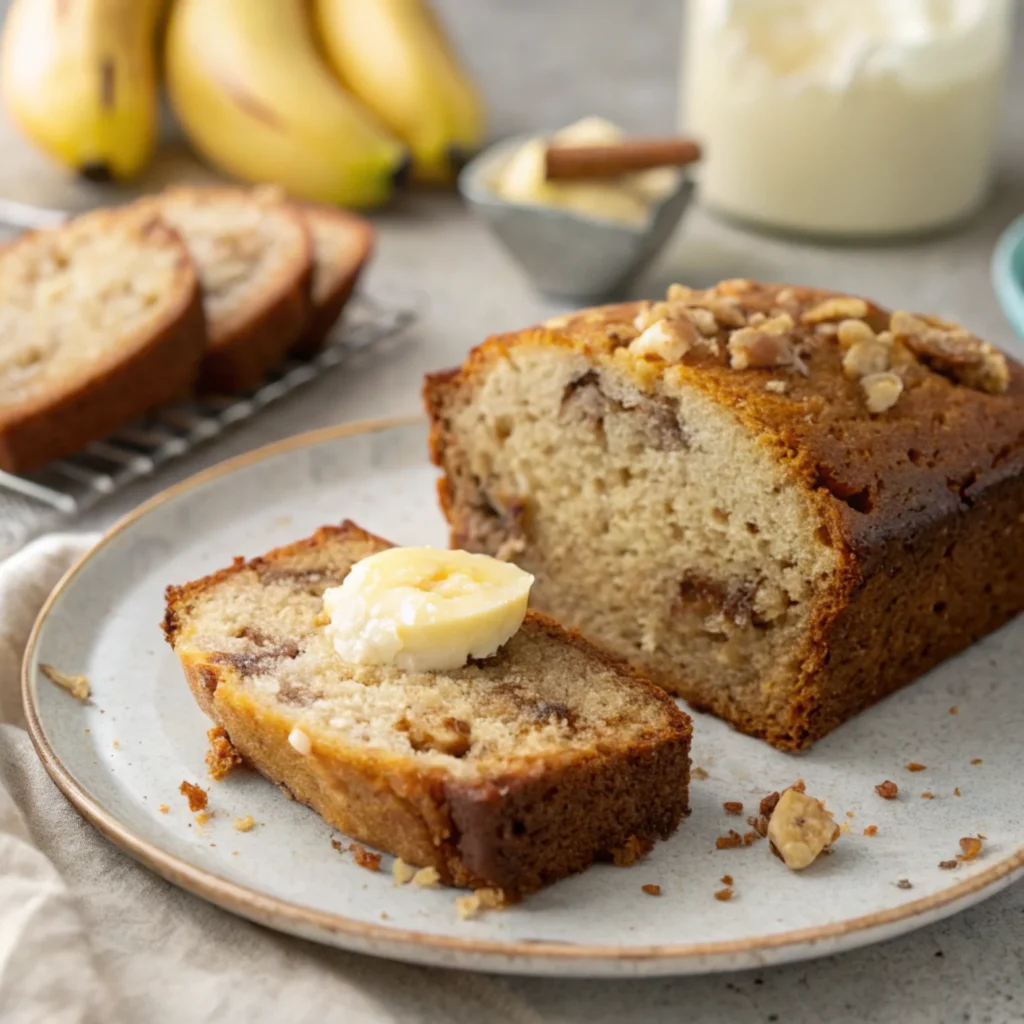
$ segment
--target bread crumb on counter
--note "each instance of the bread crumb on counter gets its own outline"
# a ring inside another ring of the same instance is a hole
[[[236,831],[243,832],[249,832],[254,828],[255,824],[252,814],[247,816],[235,818],[232,826]]]
[[[864,836],[872,837],[878,834],[878,825],[870,825],[865,827],[863,831]]]
[[[743,837],[737,832],[730,829],[728,833],[717,837],[716,842],[716,849],[721,850],[739,847],[744,845]]]
[[[367,870],[376,872],[380,870],[382,855],[368,850],[360,844],[356,843],[351,843],[347,849],[351,852],[357,865]]]
[[[51,681],[69,693],[78,700],[84,702],[90,697],[91,689],[87,676],[66,674],[47,664],[40,664],[39,668],[43,675]]]
[[[907,771],[912,772],[918,772],[926,770],[926,766],[918,762],[911,761],[905,766]]]
[[[898,796],[899,790],[898,786],[890,780],[886,780],[874,787],[877,794],[884,799],[889,800],[895,799]]]
[[[202,810],[206,808],[208,803],[208,792],[196,784],[191,783],[183,780],[179,787],[179,792],[187,798],[189,810],[194,813]]]
[[[719,901],[724,902],[730,901],[734,895],[734,889],[730,887],[726,887],[720,890],[719,890],[714,893],[714,898]]]
[[[641,886],[642,891],[648,895],[653,896],[660,896],[662,891],[660,885],[654,884],[645,884]]]
[[[210,777],[216,781],[222,780],[236,767],[243,764],[243,757],[231,742],[224,727],[218,725],[207,731],[209,746],[205,759]]]
[[[725,801],[723,804],[723,808],[727,814],[739,815],[743,812],[744,806],[742,802],[734,801]]]
[[[158,809],[159,813],[163,814],[167,814],[169,811],[169,806],[166,804],[159,804]]]

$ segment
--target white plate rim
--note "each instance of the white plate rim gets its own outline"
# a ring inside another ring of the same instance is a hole
[[[38,677],[32,670],[39,638],[51,609],[87,563],[102,553],[109,542],[170,499],[256,463],[293,450],[313,447],[355,435],[384,432],[422,422],[421,415],[355,421],[297,434],[224,461],[162,491],[119,519],[62,577],[42,607],[33,626],[22,662],[22,698],[29,734],[38,755],[50,777],[76,810],[107,839],[169,882],[225,910],[270,928],[347,949],[400,960],[476,970],[585,977],[691,974],[753,967],[811,958],[882,941],[942,919],[1000,891],[1024,873],[1024,844],[978,874],[943,890],[899,906],[817,926],[727,941],[639,946],[594,945],[534,940],[479,940],[390,927],[296,904],[220,877],[160,848],[118,821],[69,770],[45,735],[36,700]]]

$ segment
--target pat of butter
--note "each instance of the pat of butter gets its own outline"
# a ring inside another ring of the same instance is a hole
[[[603,181],[566,181],[550,182],[546,180],[546,156],[548,141],[543,138],[534,138],[521,145],[502,166],[491,185],[498,196],[510,202],[559,207],[596,218],[640,225],[646,221],[651,206],[669,194],[677,186],[679,173],[675,168],[659,168]],[[551,141],[561,146],[584,146],[613,144],[621,141],[624,135],[617,126],[601,118],[590,116],[554,135]]]
[[[327,590],[323,596],[323,610],[329,621],[324,628],[340,658],[348,662],[364,665],[391,665],[409,672],[452,670],[464,666],[469,659],[493,656],[519,629],[525,616],[533,577],[514,565],[482,555],[428,548],[392,548],[357,562],[341,585]]]

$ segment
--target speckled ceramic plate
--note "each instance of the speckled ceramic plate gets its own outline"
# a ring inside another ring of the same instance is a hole
[[[167,879],[237,914],[285,932],[369,954],[452,967],[530,974],[633,976],[743,968],[815,956],[885,939],[947,916],[1005,887],[1024,870],[1024,803],[1018,752],[1024,729],[1024,620],[1016,622],[839,730],[802,757],[781,754],[703,715],[696,718],[691,816],[675,836],[630,870],[602,865],[551,887],[517,907],[466,921],[457,918],[452,891],[394,887],[387,856],[380,873],[370,873],[331,845],[338,837],[323,821],[256,776],[240,771],[210,789],[211,821],[198,825],[177,789],[183,779],[205,783],[205,722],[159,629],[165,585],[207,574],[238,554],[251,556],[347,517],[398,542],[445,544],[445,530],[434,500],[434,469],[426,463],[426,426],[413,422],[351,425],[296,438],[222,465],[158,497],[119,524],[63,581],[40,616],[26,656],[24,692],[33,739],[52,777],[83,815],[118,845]],[[799,777],[850,826],[833,853],[800,874],[789,873],[762,843],[717,851],[715,838],[744,825],[762,795]],[[40,675],[40,663],[89,676],[94,697],[84,705]],[[985,835],[981,856],[948,871],[938,867],[958,854],[960,838]],[[886,778],[899,784],[899,799],[883,801],[874,788]],[[728,903],[715,898],[723,875],[732,875],[734,896]],[[233,830],[232,820],[251,814],[258,825],[247,833]],[[743,802],[743,817],[725,814],[724,801]],[[644,884],[660,885],[660,897],[643,893]]]

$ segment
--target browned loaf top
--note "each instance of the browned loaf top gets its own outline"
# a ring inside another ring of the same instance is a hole
[[[674,831],[687,808],[690,721],[663,692],[535,612],[497,655],[451,672],[407,673],[392,668],[355,666],[340,661],[318,621],[324,588],[339,584],[355,562],[390,545],[349,523],[320,529],[313,537],[169,591],[164,629],[200,706],[221,725],[250,764],[347,834],[418,865],[434,867],[446,884],[497,888],[512,901],[627,845],[642,848]]]
[[[538,327],[490,339],[472,353],[461,370],[431,376],[425,386],[435,460],[445,472],[438,488],[456,547],[508,554],[536,576],[535,605],[626,658],[674,692],[785,749],[805,746],[853,714],[1005,622],[1024,607],[1024,376],[1020,366],[957,325],[831,292],[738,280],[704,291],[674,285],[663,302],[614,305],[571,314]]]
[[[52,459],[70,455],[92,441],[101,439],[126,421],[181,393],[193,380],[207,343],[196,271],[179,236],[152,216],[128,208],[84,215],[53,229],[27,234],[0,249],[0,468],[12,472],[26,472]]]

